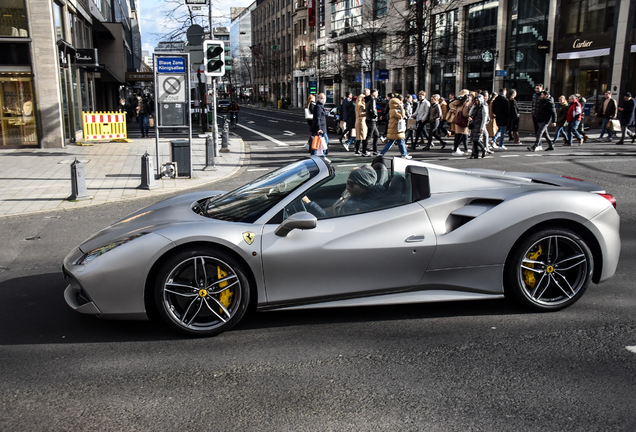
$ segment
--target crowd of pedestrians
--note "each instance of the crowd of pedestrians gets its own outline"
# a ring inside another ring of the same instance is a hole
[[[507,150],[505,145],[506,135],[513,144],[521,145],[519,134],[520,113],[516,89],[509,92],[504,88],[497,92],[461,90],[456,96],[452,94],[446,99],[437,94],[432,95],[429,100],[425,91],[419,91],[417,95],[404,96],[390,93],[386,97],[383,111],[378,112],[378,90],[366,88],[361,95],[353,96],[349,91],[343,99],[339,108],[342,134],[339,139],[347,152],[353,147],[356,156],[373,156],[384,154],[396,144],[402,158],[412,158],[406,150],[415,151],[421,144],[421,150],[427,151],[439,144],[443,150],[446,146],[445,139],[453,138],[452,156],[470,155],[473,159],[498,150]],[[585,100],[580,94],[560,95],[556,104],[553,96],[540,84],[536,84],[532,101],[531,112],[534,129],[534,142],[526,148],[531,152],[555,150],[555,145],[562,139],[562,146],[583,145],[588,139],[583,126]],[[633,124],[636,104],[630,93],[626,93],[618,104],[608,91],[597,107],[595,115],[602,118],[601,132],[598,140],[612,141],[615,132],[621,131],[620,141],[615,144],[624,144],[626,139],[636,140],[636,135],[628,129]],[[324,107],[324,94],[320,93],[317,103],[312,95],[307,102],[306,110],[311,136],[322,135],[328,143]],[[378,122],[386,119],[386,126],[380,134]],[[553,137],[549,131],[550,127],[556,128]],[[378,151],[378,141],[385,145]]]

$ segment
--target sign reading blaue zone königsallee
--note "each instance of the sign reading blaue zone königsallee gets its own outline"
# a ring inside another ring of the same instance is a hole
[[[186,73],[186,62],[185,58],[181,57],[157,57],[157,73]]]

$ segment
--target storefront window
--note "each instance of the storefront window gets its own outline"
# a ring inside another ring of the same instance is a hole
[[[27,37],[29,36],[27,28],[26,13],[25,14],[24,0],[2,0],[0,3],[0,36],[5,37]]]
[[[36,107],[34,103],[32,80],[32,73],[30,63],[29,46],[25,43],[1,43],[0,48],[0,96],[0,148],[15,148],[38,145],[36,126]]]
[[[562,83],[559,91],[567,97],[571,94],[575,94],[579,93],[587,99],[586,103],[591,105],[592,113],[594,113],[596,104],[601,101],[604,94],[608,89],[608,84],[609,80],[608,73],[610,60],[610,56],[603,56],[599,57],[562,60],[558,62],[558,76]]]
[[[493,84],[494,66],[497,36],[498,0],[489,0],[473,4],[468,7],[468,17],[465,36],[464,81],[470,90],[491,89]]]
[[[33,94],[31,72],[2,72],[0,66],[0,102],[2,107],[0,115],[0,148],[14,148],[26,146],[38,146],[37,137],[35,115],[35,108],[33,100]]]
[[[517,89],[517,100],[531,100],[534,93],[535,84],[543,83],[546,63],[546,54],[537,50],[538,43],[546,41],[547,37],[549,0],[536,0],[532,2],[521,0],[511,0],[509,4],[509,15],[511,19],[508,29],[505,63],[505,68],[509,75],[504,81],[504,87]]]

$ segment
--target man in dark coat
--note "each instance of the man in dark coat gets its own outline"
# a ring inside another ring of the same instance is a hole
[[[352,92],[347,92],[345,97],[342,103],[341,110],[341,115],[340,119],[342,123],[341,127],[343,131],[342,135],[340,138],[340,144],[344,140],[349,132],[350,134],[350,129],[347,122],[349,114],[349,106],[352,102]]]
[[[497,134],[493,138],[493,147],[497,149],[506,150],[504,142],[509,121],[509,104],[506,95],[507,91],[505,89],[501,89],[499,95],[492,101],[492,109],[498,128]],[[499,135],[499,143],[496,142]]]
[[[635,114],[636,108],[636,101],[632,97],[631,93],[627,92],[625,95],[618,108],[619,114],[619,118],[621,125],[621,133],[622,133],[620,141],[615,144],[624,144],[625,134],[627,133],[632,139],[632,143],[634,143],[636,139],[636,134],[632,133],[628,128],[628,126],[634,123]]]
[[[608,136],[606,141],[610,142],[612,140],[613,132],[611,125],[611,120],[615,118],[617,113],[617,106],[616,102],[611,95],[611,91],[606,91],[604,100],[600,104],[595,115],[595,116],[603,118],[602,127],[601,133],[597,141],[602,141],[603,136],[606,131]],[[608,123],[611,127],[607,128]]]
[[[368,142],[369,138],[373,138],[372,147],[373,145],[373,154],[374,156],[379,154],[377,150],[377,142],[380,137],[380,135],[377,129],[377,124],[378,116],[377,112],[376,99],[378,95],[378,90],[376,89],[371,90],[371,94],[365,97],[366,115],[367,135],[365,140],[363,140],[362,156],[372,156],[367,152]]]
[[[549,125],[556,126],[556,111],[552,99],[547,91],[543,90],[540,94],[540,100],[537,106],[536,120],[538,126],[535,144],[527,149],[533,151],[542,150],[542,136],[546,131]],[[546,151],[554,150],[554,148],[551,141],[548,141],[549,145]]]

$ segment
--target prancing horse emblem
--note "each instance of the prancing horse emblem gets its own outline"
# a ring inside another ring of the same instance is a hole
[[[244,232],[243,235],[243,237],[245,241],[248,245],[251,245],[253,242],[255,238],[255,234],[252,232]]]

